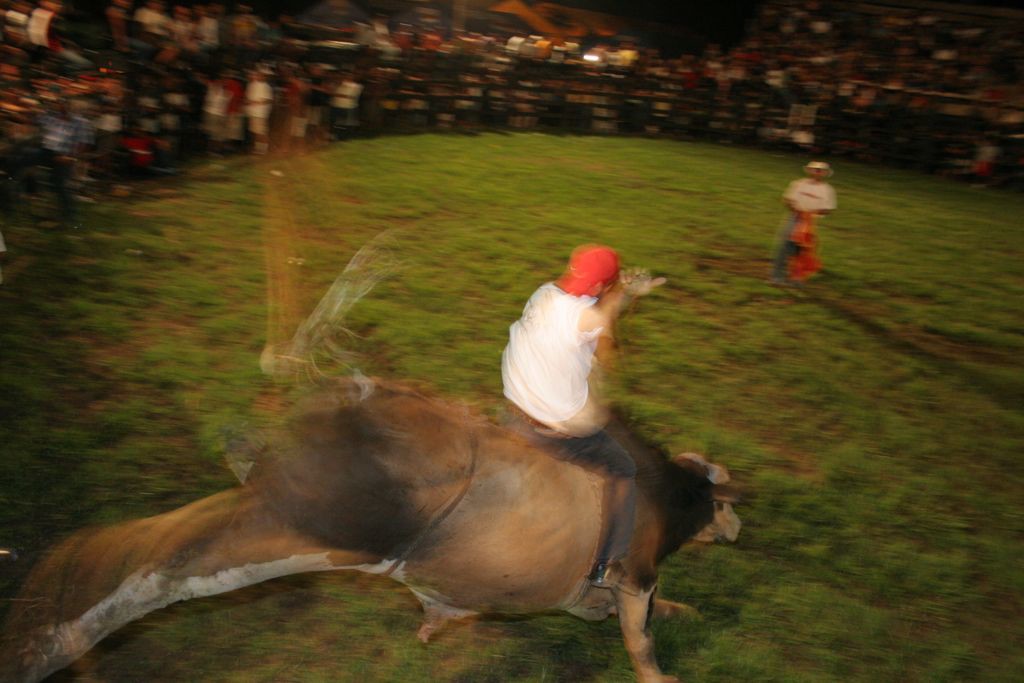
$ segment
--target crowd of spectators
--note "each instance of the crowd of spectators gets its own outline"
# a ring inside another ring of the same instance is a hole
[[[880,4],[811,1],[807,2],[775,2],[767,4],[749,28],[745,42],[720,59],[711,60],[720,87],[730,88],[735,80],[747,88],[751,79],[764,81],[772,88],[770,102],[776,102],[774,126],[769,118],[764,134],[819,152],[920,167],[929,172],[958,175],[987,182],[1003,180],[1021,182],[1022,145],[1020,136],[1024,131],[1024,15],[996,9],[990,14],[956,12],[951,5],[919,3],[903,8]]]
[[[668,58],[627,40],[583,46],[538,36],[445,32],[440,25],[391,24],[384,16],[334,29],[307,26],[285,16],[264,20],[243,4],[166,5],[162,0],[112,0],[90,42],[81,17],[68,17],[60,0],[0,0],[0,153],[7,208],[36,175],[54,187],[65,223],[76,224],[75,198],[89,181],[174,173],[184,158],[199,154],[291,152],[359,134],[432,128],[470,130],[493,127],[694,138],[803,150],[818,156],[847,156],[1019,186],[1024,182],[1024,40],[1021,21],[971,22],[960,17],[860,3],[775,0],[764,5],[741,44],[725,52],[712,45],[702,54]]]

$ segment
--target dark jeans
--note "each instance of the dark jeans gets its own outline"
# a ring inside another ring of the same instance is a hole
[[[635,476],[636,467],[632,457],[619,443],[603,430],[587,437],[575,438],[561,438],[546,436],[536,431],[533,426],[521,420],[514,428],[527,435],[534,442],[551,450],[556,457],[600,475],[604,482],[602,497],[602,538],[596,558],[598,562],[607,562],[622,559],[628,552],[633,532],[636,498]]]
[[[35,145],[17,144],[7,150],[0,160],[0,168],[3,172],[0,176],[0,210],[5,215],[10,216],[25,192],[35,192],[34,180],[30,172],[37,163],[38,151]]]
[[[773,282],[784,282],[788,280],[788,264],[790,259],[797,256],[800,252],[800,247],[793,241],[786,239],[779,245],[774,259],[772,275]]]
[[[800,248],[797,244],[790,239],[793,233],[797,218],[794,212],[788,220],[779,236],[779,243],[775,255],[773,263],[772,278],[774,282],[784,282],[788,280],[788,266],[789,260],[799,254]]]
[[[77,209],[74,196],[70,186],[73,168],[73,162],[61,159],[59,155],[43,148],[40,159],[42,164],[49,167],[52,186],[57,196],[60,212],[61,221],[67,225],[74,225],[77,221]]]

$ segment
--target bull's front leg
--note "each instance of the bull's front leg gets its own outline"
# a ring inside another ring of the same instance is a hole
[[[650,618],[654,611],[656,584],[646,589],[632,590],[627,586],[617,586],[614,591],[620,625],[624,638],[625,646],[630,657],[639,680],[643,683],[666,683],[678,680],[674,677],[662,675],[654,654],[654,640],[650,630]]]

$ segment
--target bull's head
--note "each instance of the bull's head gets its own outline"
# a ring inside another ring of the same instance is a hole
[[[673,458],[674,462],[681,467],[698,470],[712,483],[711,492],[714,508],[714,516],[711,522],[693,536],[693,540],[703,542],[711,542],[722,540],[733,542],[737,539],[742,523],[733,510],[732,504],[738,502],[739,496],[737,490],[727,485],[730,480],[728,470],[723,466],[707,462],[701,455],[694,453],[681,453]]]

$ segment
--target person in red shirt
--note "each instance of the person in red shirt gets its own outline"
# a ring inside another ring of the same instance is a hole
[[[136,175],[147,175],[155,165],[157,146],[156,138],[137,126],[132,126],[128,133],[121,138],[121,148],[128,153],[126,163],[129,173]]]
[[[236,146],[240,146],[245,138],[245,125],[244,110],[245,90],[243,84],[237,78],[234,72],[225,72],[221,82],[222,86],[230,95],[227,107],[227,140]]]

